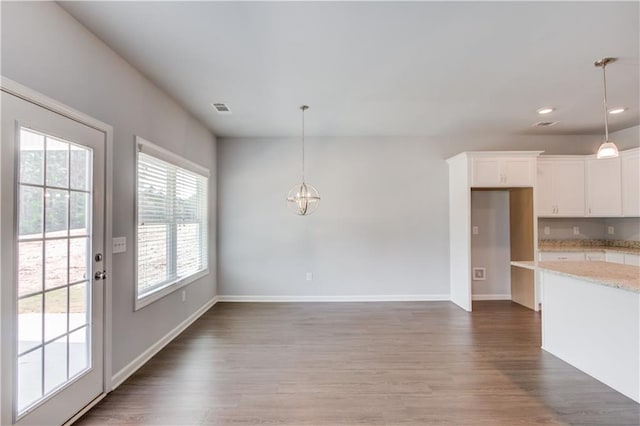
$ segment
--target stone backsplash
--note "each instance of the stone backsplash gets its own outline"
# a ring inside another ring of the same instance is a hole
[[[640,241],[626,240],[616,240],[594,239],[540,239],[538,242],[539,247],[547,246],[560,247],[601,247],[624,248],[640,249]]]

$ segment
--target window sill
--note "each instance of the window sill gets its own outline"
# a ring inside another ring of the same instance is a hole
[[[187,285],[205,276],[209,275],[209,268],[201,271],[184,278],[179,279],[140,298],[136,296],[134,310],[135,311],[139,310],[150,304]]]

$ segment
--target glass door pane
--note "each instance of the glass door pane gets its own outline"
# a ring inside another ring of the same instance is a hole
[[[59,390],[91,367],[91,265],[92,169],[92,149],[26,128],[20,128],[18,188],[18,269],[16,288],[18,315],[17,322],[18,350],[16,362],[17,379],[16,388],[18,415],[51,394]]]

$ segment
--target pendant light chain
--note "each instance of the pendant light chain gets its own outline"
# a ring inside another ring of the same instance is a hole
[[[619,156],[619,150],[615,143],[609,140],[608,120],[607,91],[606,70],[606,66],[611,63],[615,62],[618,58],[606,57],[599,60],[593,64],[597,67],[602,67],[603,73],[603,81],[604,95],[603,99],[605,126],[605,140],[599,147],[596,156],[597,159],[615,158]]]
[[[302,111],[302,183],[304,183],[305,179],[305,122],[304,118],[305,114],[305,110],[309,107],[303,106],[301,107]]]
[[[606,61],[603,61],[602,70],[603,68],[603,74],[604,96],[604,104],[605,126],[605,141],[609,141],[608,126],[608,120],[607,99],[607,95],[606,74],[606,65],[607,65]]]

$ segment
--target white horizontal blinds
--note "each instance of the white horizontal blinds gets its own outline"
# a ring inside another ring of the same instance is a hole
[[[137,248],[138,284],[138,299],[179,281],[191,275],[207,269],[207,190],[208,178],[204,175],[165,160],[172,160],[169,154],[147,145],[139,145],[137,186],[138,234]],[[183,160],[183,165],[192,165]],[[154,155],[158,153],[165,155]]]
[[[206,203],[202,196],[207,193],[207,179],[194,173],[180,169],[176,171],[175,188],[176,212],[176,243],[177,249],[176,268],[178,276],[187,276],[202,270],[207,264],[207,238]]]

